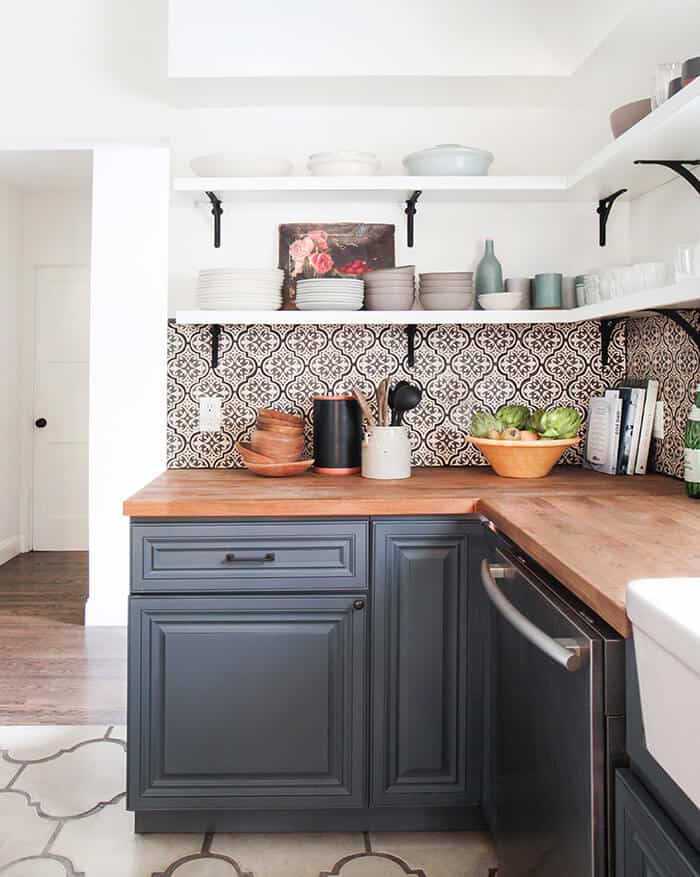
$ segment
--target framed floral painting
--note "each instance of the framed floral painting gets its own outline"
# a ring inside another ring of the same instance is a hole
[[[363,223],[296,223],[279,225],[279,267],[285,271],[284,309],[295,309],[296,279],[324,277],[360,277],[367,271],[395,266],[395,229],[393,225]]]

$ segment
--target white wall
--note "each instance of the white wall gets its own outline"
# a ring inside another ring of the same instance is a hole
[[[36,271],[43,267],[80,266],[88,267],[90,263],[91,217],[91,202],[89,190],[41,190],[22,191],[15,220],[21,228],[21,258],[20,281],[21,298],[19,312],[22,345],[21,364],[21,392],[19,425],[21,448],[16,461],[20,468],[22,488],[20,496],[22,551],[32,550],[32,494],[34,419],[41,414],[34,410],[34,337],[35,315],[34,311]]]
[[[675,246],[682,243],[700,243],[700,199],[695,191],[685,180],[675,179],[667,184],[650,192],[630,204],[630,229],[632,244],[632,257],[634,261],[655,260],[663,260],[673,265]]]
[[[20,218],[20,196],[16,189],[6,184],[0,184],[0,565],[21,551],[20,486],[19,462],[20,450],[20,396],[18,379],[20,368],[19,322],[21,225]]]
[[[169,167],[169,151],[161,147],[115,147],[96,148],[93,167],[92,250],[90,340],[90,588],[86,614],[87,624],[126,624],[129,575],[128,519],[122,515],[122,501],[165,469],[166,456],[166,340]]]

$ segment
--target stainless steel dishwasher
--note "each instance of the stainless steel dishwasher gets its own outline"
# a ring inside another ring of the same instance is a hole
[[[485,740],[484,812],[494,837],[499,860],[499,877],[600,877],[613,874],[613,831],[612,772],[624,757],[624,640],[501,536],[495,536],[489,557],[481,563],[482,585],[490,603],[485,678]]]

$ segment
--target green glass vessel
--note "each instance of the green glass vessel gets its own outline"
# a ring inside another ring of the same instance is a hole
[[[688,418],[685,435],[684,474],[688,496],[700,499],[700,383],[696,388],[694,404],[691,408]]]
[[[499,260],[495,257],[493,240],[487,239],[485,242],[485,251],[484,255],[477,266],[474,281],[475,290],[477,295],[483,294],[487,294],[504,291],[502,269]]]

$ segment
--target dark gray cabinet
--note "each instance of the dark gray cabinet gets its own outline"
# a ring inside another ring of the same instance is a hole
[[[367,598],[335,595],[225,596],[132,597],[130,606],[129,807],[139,810],[308,809],[364,806],[367,798],[366,719]]]
[[[630,770],[617,770],[616,775],[616,877],[700,877],[700,858]]]
[[[464,519],[422,519],[402,518],[373,523],[372,693],[372,762],[371,799],[374,806],[460,806],[474,797],[467,785],[468,577],[468,540],[474,524]]]

